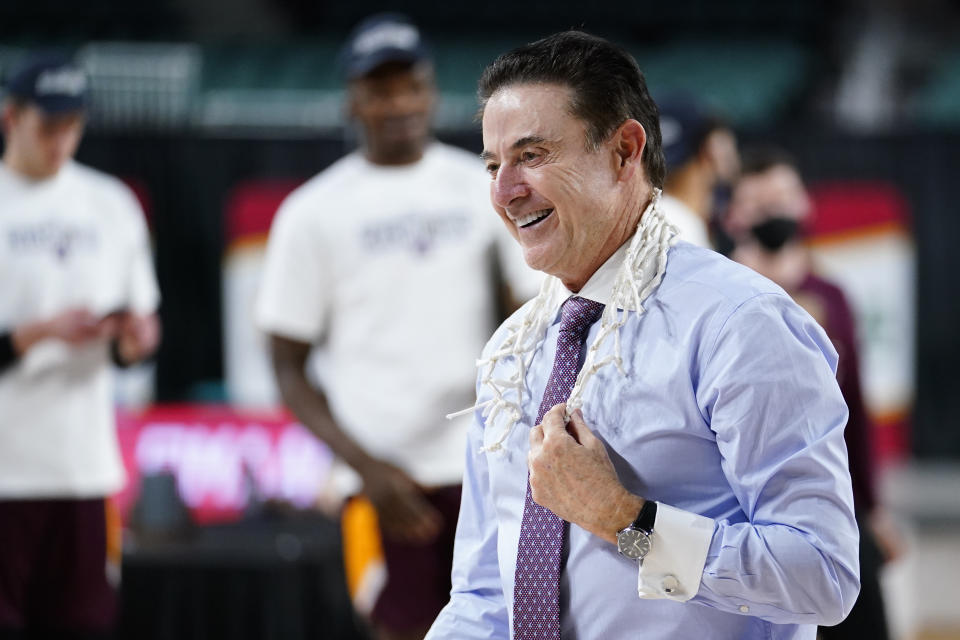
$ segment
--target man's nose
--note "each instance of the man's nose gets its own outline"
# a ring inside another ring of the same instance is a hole
[[[516,167],[500,167],[493,181],[491,193],[494,204],[501,208],[506,208],[516,200],[529,194],[529,187],[524,180],[521,171]]]
[[[395,91],[388,96],[385,101],[385,105],[388,111],[393,115],[406,115],[412,112],[418,111],[421,107],[422,101],[414,91]]]

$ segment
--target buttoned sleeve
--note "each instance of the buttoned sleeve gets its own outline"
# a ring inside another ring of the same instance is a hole
[[[496,515],[491,497],[486,454],[481,452],[483,427],[478,415],[469,432],[460,513],[457,528],[454,551],[451,598],[439,615],[427,636],[427,640],[483,640],[509,637],[508,617],[499,568],[497,550],[498,529]]]
[[[692,598],[698,589],[707,555],[715,528],[715,522],[711,519],[670,506],[661,502],[658,506],[651,542],[651,550],[640,565],[638,581],[638,593],[641,598],[652,599],[668,599],[683,602]]]
[[[743,303],[722,322],[713,344],[704,346],[697,387],[698,404],[716,437],[723,471],[743,512],[717,522],[706,555],[700,584],[691,601],[730,612],[751,615],[776,623],[835,624],[847,615],[859,591],[858,539],[843,431],[848,413],[835,379],[836,353],[822,329],[784,294],[761,294]]]

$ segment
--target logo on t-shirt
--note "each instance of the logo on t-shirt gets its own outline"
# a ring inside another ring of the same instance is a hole
[[[471,229],[471,220],[468,215],[458,212],[426,213],[412,213],[372,222],[361,229],[361,242],[364,248],[373,252],[407,251],[419,255],[425,255],[439,246],[456,243],[467,237]]]
[[[65,224],[59,221],[47,221],[12,228],[8,232],[8,246],[13,254],[52,253],[60,262],[64,261],[73,254],[82,251],[92,251],[97,248],[98,238],[96,230],[92,228]]]

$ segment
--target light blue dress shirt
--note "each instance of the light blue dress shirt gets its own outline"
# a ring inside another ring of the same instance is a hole
[[[702,549],[691,548],[689,555],[703,566],[698,584],[680,585],[684,597],[637,595],[645,570],[619,554],[613,545],[570,524],[561,583],[561,627],[564,640],[605,640],[814,639],[817,624],[837,624],[850,610],[859,590],[858,541],[843,432],[847,411],[835,379],[836,353],[822,329],[774,283],[710,251],[682,242],[671,248],[663,281],[644,303],[644,315],[631,312],[620,332],[625,376],[612,365],[600,369],[584,388],[584,420],[606,444],[621,483],[633,493],[690,514],[711,530]],[[503,432],[499,419],[487,425],[478,410],[469,434],[462,502],[455,549],[451,599],[429,632],[428,639],[510,639],[515,564],[527,477],[528,434],[554,361],[560,306],[527,372],[522,418],[499,451],[480,452]],[[620,249],[578,294],[606,303]],[[669,541],[657,518],[652,555]],[[503,326],[489,342],[485,354],[504,340]],[[478,401],[490,399],[490,389],[478,384]],[[497,364],[505,377],[511,369],[510,358]],[[613,340],[606,340],[599,355],[610,352]],[[589,346],[600,327],[595,324],[586,342]]]

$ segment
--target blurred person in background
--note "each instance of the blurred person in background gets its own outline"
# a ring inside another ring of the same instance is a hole
[[[115,586],[119,577],[119,523],[106,498],[123,487],[124,475],[115,435],[111,364],[128,365],[152,355],[159,343],[158,294],[143,214],[133,194],[120,181],[72,161],[84,129],[87,78],[79,68],[63,57],[36,56],[8,77],[2,114],[4,148],[0,173],[0,449],[0,637],[109,637],[115,617]]]
[[[666,177],[661,205],[668,219],[679,229],[681,238],[699,246],[712,248],[711,227],[717,212],[727,207],[731,186],[739,171],[739,157],[734,133],[724,121],[711,114],[692,96],[680,93],[667,96],[658,102],[666,167]]]
[[[527,268],[508,235],[488,209],[489,182],[477,157],[431,139],[430,122],[437,95],[432,62],[418,28],[400,14],[379,14],[358,24],[341,53],[351,121],[360,129],[360,149],[344,157],[289,196],[279,210],[271,230],[257,309],[257,325],[269,334],[275,374],[285,404],[359,476],[359,483],[342,491],[363,496],[349,500],[342,515],[348,581],[357,610],[369,614],[378,639],[421,639],[449,596],[453,538],[459,507],[467,415],[449,423],[443,415],[474,402],[474,359],[495,325],[499,289],[492,275],[495,257],[517,293],[533,294],[540,277]],[[362,584],[377,579],[373,573],[351,578],[363,540],[362,521],[377,521],[386,568],[385,584]],[[316,345],[323,361],[318,375],[308,374],[308,357]]]
[[[842,290],[832,283],[814,273],[810,251],[804,240],[804,232],[811,215],[811,201],[794,160],[784,151],[774,148],[755,148],[744,152],[741,177],[736,184],[724,225],[735,246],[730,257],[778,283],[825,329],[839,355],[837,379],[850,412],[845,432],[860,538],[861,593],[850,615],[837,626],[820,628],[821,638],[865,638],[883,640],[889,637],[879,578],[880,569],[884,562],[896,558],[902,551],[902,542],[885,511],[879,507],[874,486],[875,467],[871,449],[872,426],[862,395],[855,325],[852,310]]]

